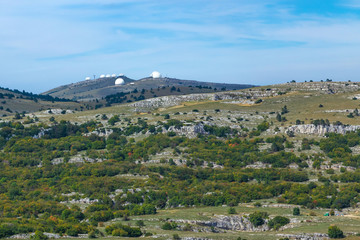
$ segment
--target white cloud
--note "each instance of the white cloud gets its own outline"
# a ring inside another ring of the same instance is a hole
[[[38,82],[44,92],[51,87],[81,80],[87,75],[118,72],[126,72],[130,77],[139,78],[146,76],[155,69],[174,77],[212,81],[226,81],[261,84],[271,81],[288,81],[294,78],[315,80],[323,76],[336,79],[346,75],[346,80],[360,74],[356,63],[360,60],[356,53],[360,52],[360,31],[360,20],[350,16],[334,16],[330,18],[309,14],[295,15],[290,7],[271,1],[251,1],[239,0],[209,1],[201,0],[197,1],[103,0],[56,1],[42,0],[29,1],[25,0],[10,1],[0,0],[0,54],[4,60],[0,61],[5,81],[1,85],[18,88],[22,87],[35,92],[39,92]],[[32,79],[27,86],[23,79]],[[355,7],[359,1],[349,1]],[[272,45],[272,41],[280,43]],[[304,44],[290,44],[299,42]]]
[[[344,0],[340,5],[351,8],[360,8],[360,0]]]

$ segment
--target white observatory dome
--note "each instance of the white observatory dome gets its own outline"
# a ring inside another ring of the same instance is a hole
[[[122,73],[117,75],[120,77],[124,76],[124,74]]]
[[[115,82],[115,85],[124,85],[125,83],[124,79],[120,78],[117,78]]]
[[[90,77],[86,77],[85,80],[87,81],[92,79]]]
[[[116,77],[116,74],[112,74],[111,77]]]
[[[111,75],[109,74],[107,74],[106,77],[107,78],[111,77]]]
[[[155,71],[151,73],[153,74],[149,75],[153,78],[161,78],[161,74],[159,72]]]
[[[101,77],[99,78],[105,78],[105,75],[103,74],[99,76]]]

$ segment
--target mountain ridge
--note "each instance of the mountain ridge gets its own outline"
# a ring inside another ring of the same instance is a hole
[[[75,100],[88,101],[96,99],[100,99],[110,95],[122,92],[130,92],[136,89],[140,90],[143,89],[155,89],[160,87],[199,86],[207,87],[211,89],[234,90],[238,90],[246,88],[255,87],[255,85],[245,84],[236,84],[222,83],[204,82],[193,80],[185,80],[165,77],[157,78],[148,77],[137,80],[132,79],[125,76],[118,77],[108,77],[82,81],[75,83],[60,86],[49,90],[41,94]],[[122,78],[125,84],[121,85],[114,85],[117,78]]]

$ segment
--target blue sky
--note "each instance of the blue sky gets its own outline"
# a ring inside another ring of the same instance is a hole
[[[160,71],[164,76],[204,81],[237,83],[247,83],[261,85],[291,81],[318,80],[324,79],[360,81],[360,0],[217,0],[79,0],[75,1],[65,0],[52,1],[46,0],[0,0],[0,86],[39,93],[54,87],[83,80],[88,76],[104,74],[123,73],[131,78],[137,79],[148,76],[154,70]]]

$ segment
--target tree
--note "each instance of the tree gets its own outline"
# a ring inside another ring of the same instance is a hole
[[[47,236],[42,232],[38,230],[34,232],[36,233],[30,237],[30,239],[39,240],[47,240],[48,238],[48,236]]]
[[[20,113],[16,113],[14,117],[15,120],[23,119],[22,118],[21,116]]]
[[[330,238],[343,238],[345,237],[342,230],[336,226],[334,225],[335,226],[330,226],[328,230],[328,234]]]
[[[167,222],[165,223],[160,227],[164,230],[171,230],[177,228],[177,224],[175,223],[171,223]]]
[[[267,218],[268,217],[268,213],[266,212],[255,212],[251,214],[250,213],[249,218],[250,222],[256,227],[263,225],[265,223],[264,218]]]
[[[136,223],[137,226],[141,227],[145,226],[144,221],[142,220],[137,220]]]
[[[285,217],[279,216],[277,216],[275,217],[269,221],[268,226],[269,224],[269,227],[274,229],[277,230],[281,227],[289,223],[290,221],[290,219]]]
[[[231,207],[228,209],[228,214],[236,214],[236,212],[235,208]]]
[[[295,216],[299,216],[300,214],[300,209],[297,207],[293,209],[293,215]]]
[[[286,105],[281,109],[281,113],[282,115],[288,113],[289,112]]]

